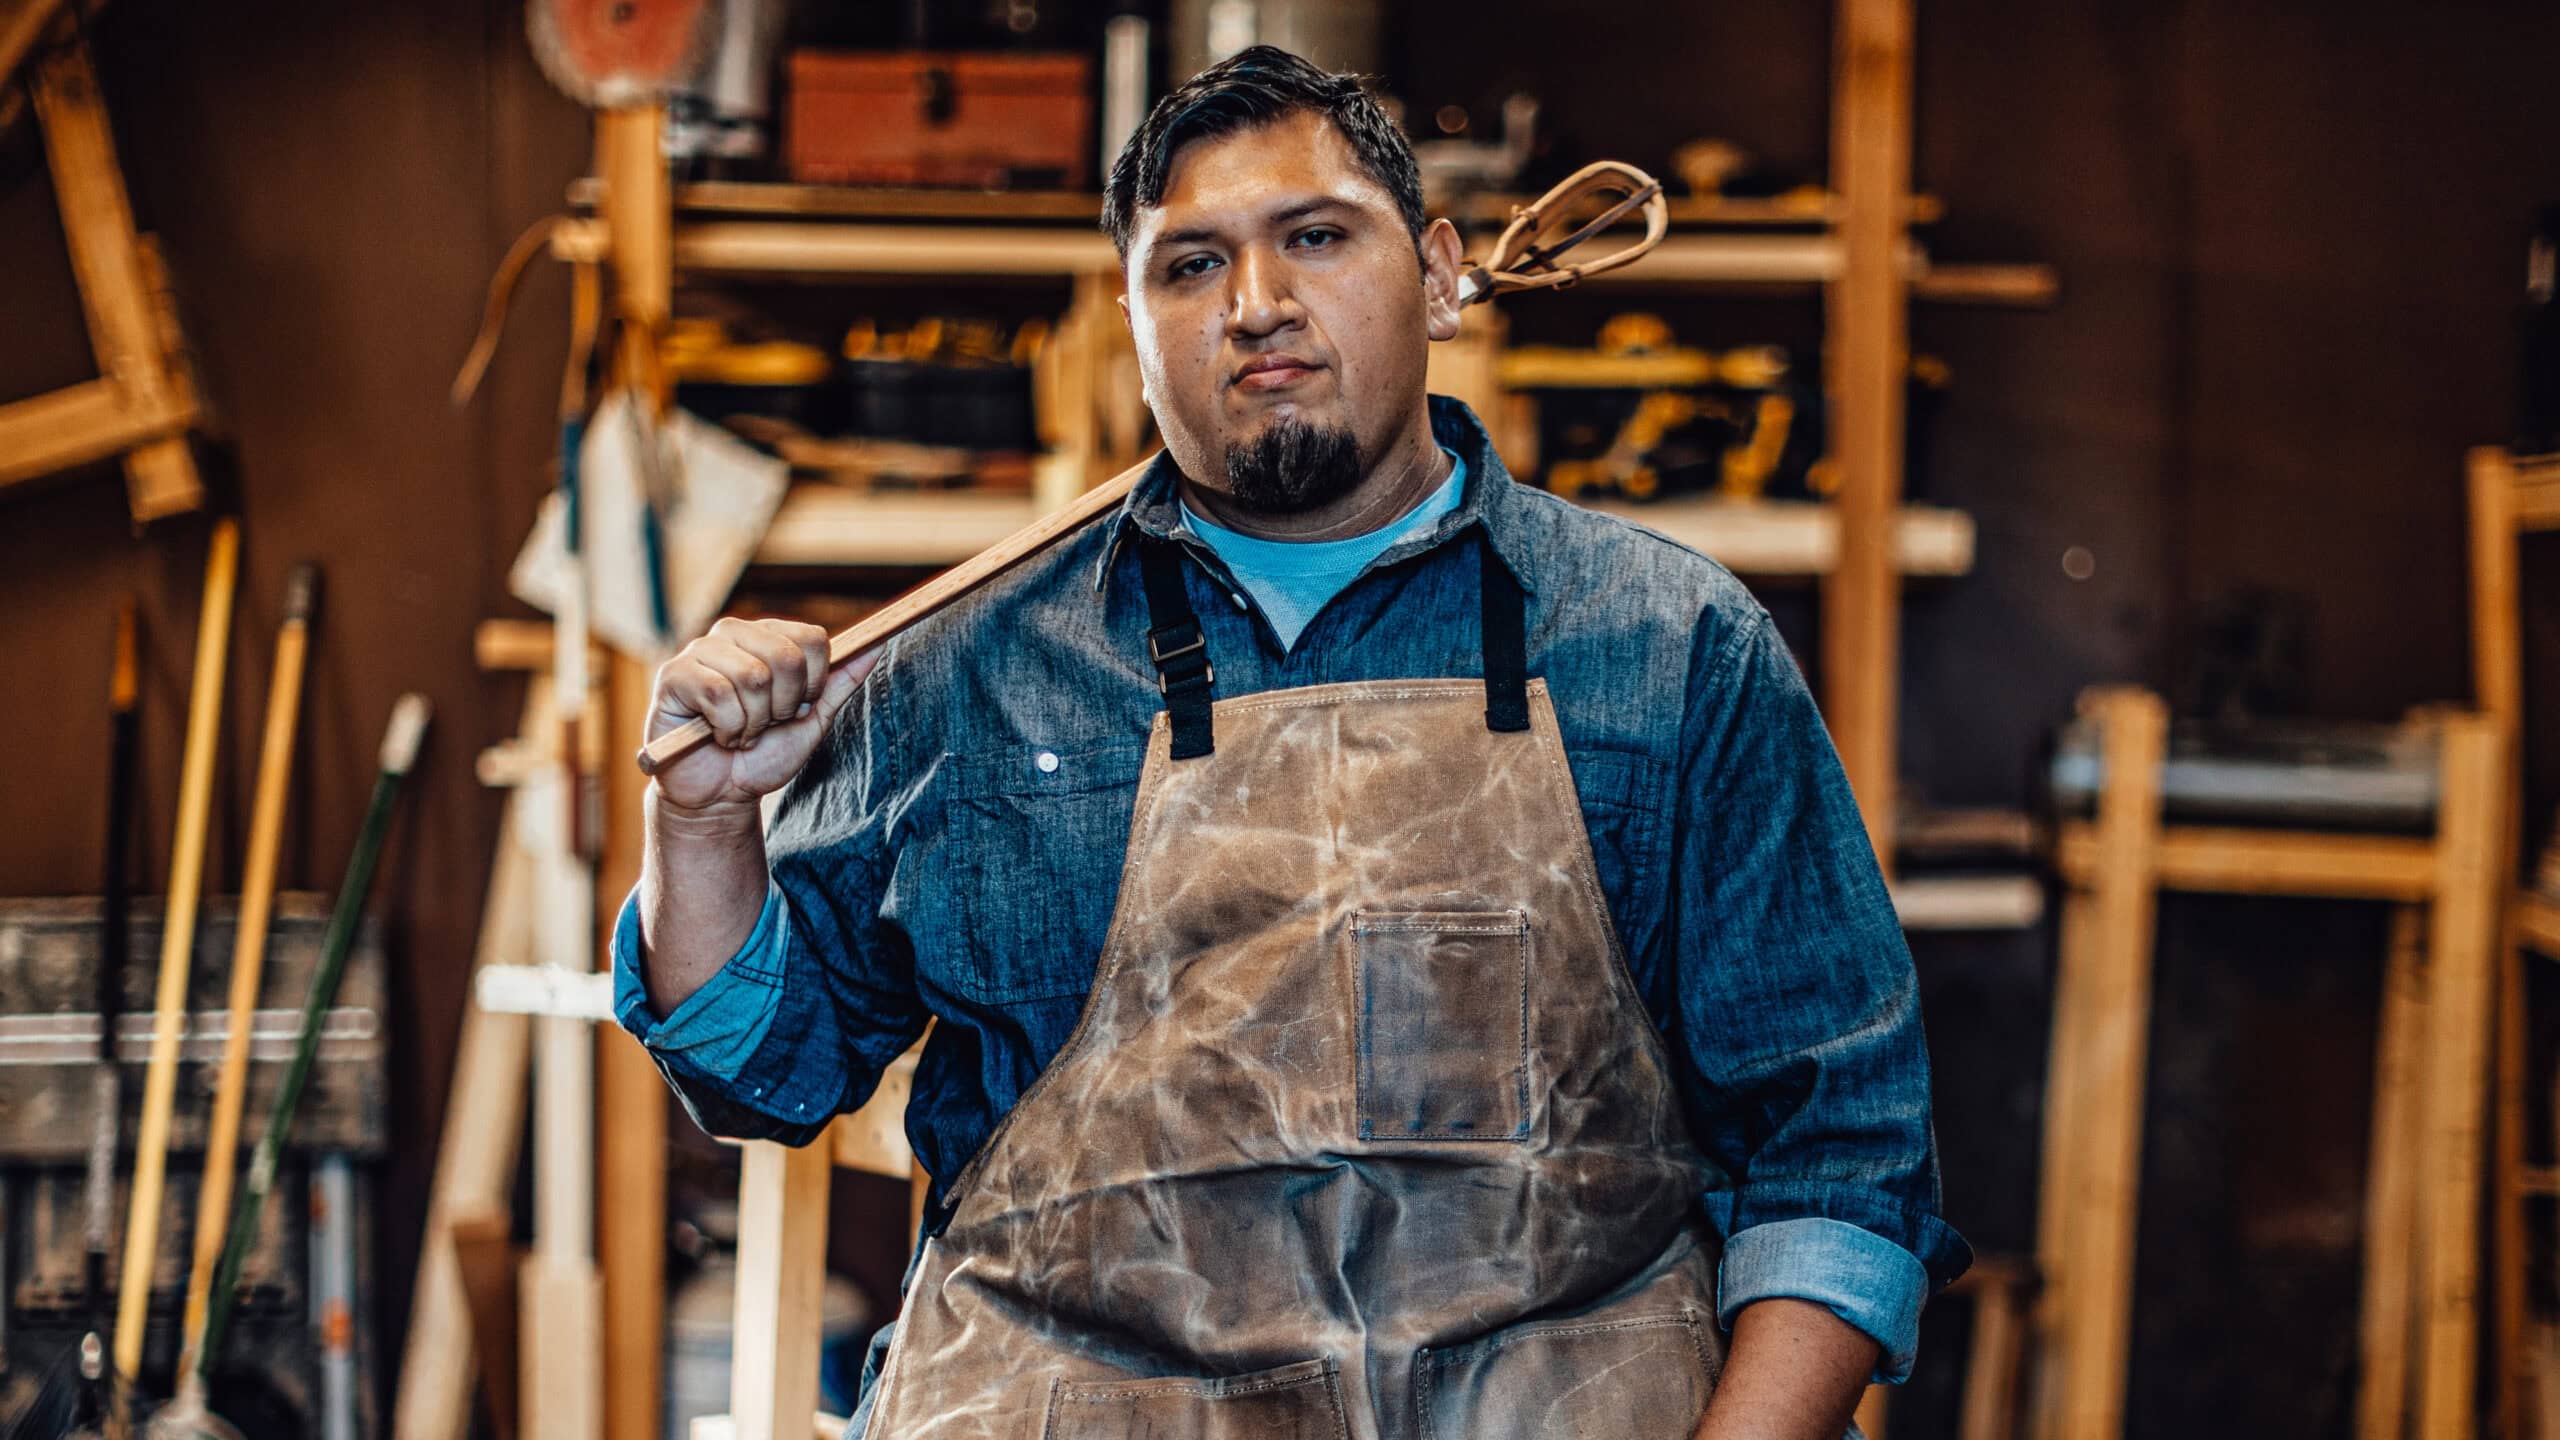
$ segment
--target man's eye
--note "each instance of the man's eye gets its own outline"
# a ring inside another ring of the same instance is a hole
[[[1341,239],[1341,233],[1328,227],[1318,227],[1302,232],[1294,238],[1296,243],[1309,248],[1323,248]]]
[[[1201,255],[1187,258],[1174,266],[1171,273],[1175,279],[1188,279],[1204,273],[1219,262],[1212,256]]]

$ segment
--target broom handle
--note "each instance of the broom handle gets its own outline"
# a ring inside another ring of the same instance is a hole
[[[166,1164],[204,853],[237,561],[238,523],[226,517],[213,527],[204,587],[155,1005],[154,1028],[119,1285],[114,1361],[117,1373],[130,1379],[140,1367],[159,1232]]]
[[[183,1313],[180,1375],[199,1371],[208,1300],[229,1216],[256,1015],[271,915],[317,578],[310,565],[292,571],[275,653],[229,985],[229,1015],[213,1104],[196,1219],[195,1248]]]
[[[216,1360],[235,1304],[239,1275],[273,1186],[286,1139],[316,1055],[321,1030],[354,943],[401,785],[413,762],[429,716],[425,697],[412,693],[400,697],[387,726],[380,769],[324,935],[321,955],[305,998],[295,1050],[279,1086],[213,1276],[203,1339],[193,1369],[182,1372],[182,1384],[200,1385]]]

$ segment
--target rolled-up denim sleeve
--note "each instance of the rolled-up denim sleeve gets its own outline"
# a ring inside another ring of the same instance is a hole
[[[643,942],[636,895],[624,905],[613,939],[616,1017],[644,1046],[694,1120],[712,1135],[807,1144],[836,1116],[867,1101],[883,1070],[922,1032],[926,1014],[914,988],[912,955],[879,914],[892,859],[889,845],[907,798],[886,712],[889,660],[882,661],[835,722],[809,763],[784,793],[765,838],[771,880],[757,926],[743,945],[702,988],[661,1018],[648,1002],[641,971]]]
[[[1846,776],[1802,675],[1766,614],[1755,606],[1722,625],[1702,623],[1692,660],[1673,860],[1678,949],[1677,1045],[1691,1070],[1693,1129],[1728,1181],[1703,1197],[1708,1215],[1725,1239],[1718,1310],[1725,1323],[1754,1301],[1784,1296],[1823,1304],[1883,1347],[1880,1381],[1908,1376],[1922,1302],[1969,1267],[1972,1251],[1941,1217],[1928,1064],[1913,964]]]

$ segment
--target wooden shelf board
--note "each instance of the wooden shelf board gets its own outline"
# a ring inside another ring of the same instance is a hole
[[[1028,495],[968,491],[862,491],[805,483],[789,494],[754,557],[758,565],[789,567],[926,567],[956,564],[1037,519],[1037,503]],[[1818,575],[1837,559],[1837,516],[1826,503],[1795,501],[1734,502],[1711,498],[1632,505],[1594,503],[1590,508],[1626,518],[1707,554],[1739,573],[1765,576]],[[1940,507],[1910,506],[1904,510],[1901,549],[1907,575],[1947,576],[1965,573],[1973,563],[1974,527],[1969,515]]]
[[[2029,928],[2039,922],[2044,912],[2044,887],[2036,877],[2020,874],[1986,874],[1906,877],[1891,882],[1890,891],[1905,931],[1979,931]]]
[[[753,564],[772,566],[851,567],[940,567],[958,564],[1034,521],[1041,511],[1030,495],[967,491],[858,491],[821,484],[803,484],[790,491],[755,554]]]
[[[1093,225],[1098,221],[1101,199],[1098,193],[1060,190],[979,190],[798,184],[783,182],[701,182],[674,187],[673,203],[677,213],[775,217],[1048,221]],[[1828,226],[1839,222],[1846,213],[1835,195],[1809,201],[1782,197],[1677,197],[1669,199],[1670,221],[1675,228]],[[1466,200],[1460,211],[1469,222],[1500,224],[1534,196],[1484,193]],[[593,176],[573,180],[566,197],[573,208],[592,209],[601,201],[602,184]],[[1913,196],[1909,222],[1924,226],[1943,217],[1944,206],[1935,196]]]
[[[2560,900],[2533,892],[2526,892],[2518,897],[2515,908],[2515,923],[2518,939],[2525,947],[2553,959],[2560,959]]]
[[[2515,470],[2517,491],[2515,511],[2519,527],[2526,530],[2560,529],[2560,457],[2538,457],[2518,464]]]
[[[1737,501],[1709,497],[1638,504],[1613,501],[1587,501],[1591,509],[1632,521],[1711,556],[1737,573],[1761,576],[1809,576],[1827,573],[1837,562],[1839,550],[1838,517],[1831,504],[1809,501]],[[1907,576],[1948,577],[1969,573],[1974,560],[1975,526],[1969,514],[1942,506],[1903,506],[1896,549],[1902,572]]]
[[[2433,841],[2410,837],[2175,825],[2162,829],[2156,871],[2159,888],[2174,891],[2424,901],[2433,893],[2438,864]],[[2064,824],[2056,847],[2060,870],[2071,883],[2085,886],[2093,875],[2097,847],[2093,826],[2085,820]]]

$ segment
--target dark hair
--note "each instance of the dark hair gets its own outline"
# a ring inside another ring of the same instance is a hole
[[[1323,115],[1348,142],[1363,171],[1389,192],[1417,244],[1427,222],[1420,173],[1407,141],[1355,75],[1330,73],[1274,45],[1255,45],[1206,70],[1160,99],[1114,160],[1105,189],[1100,223],[1125,261],[1139,207],[1160,204],[1175,156],[1186,144],[1261,126],[1302,111]]]

